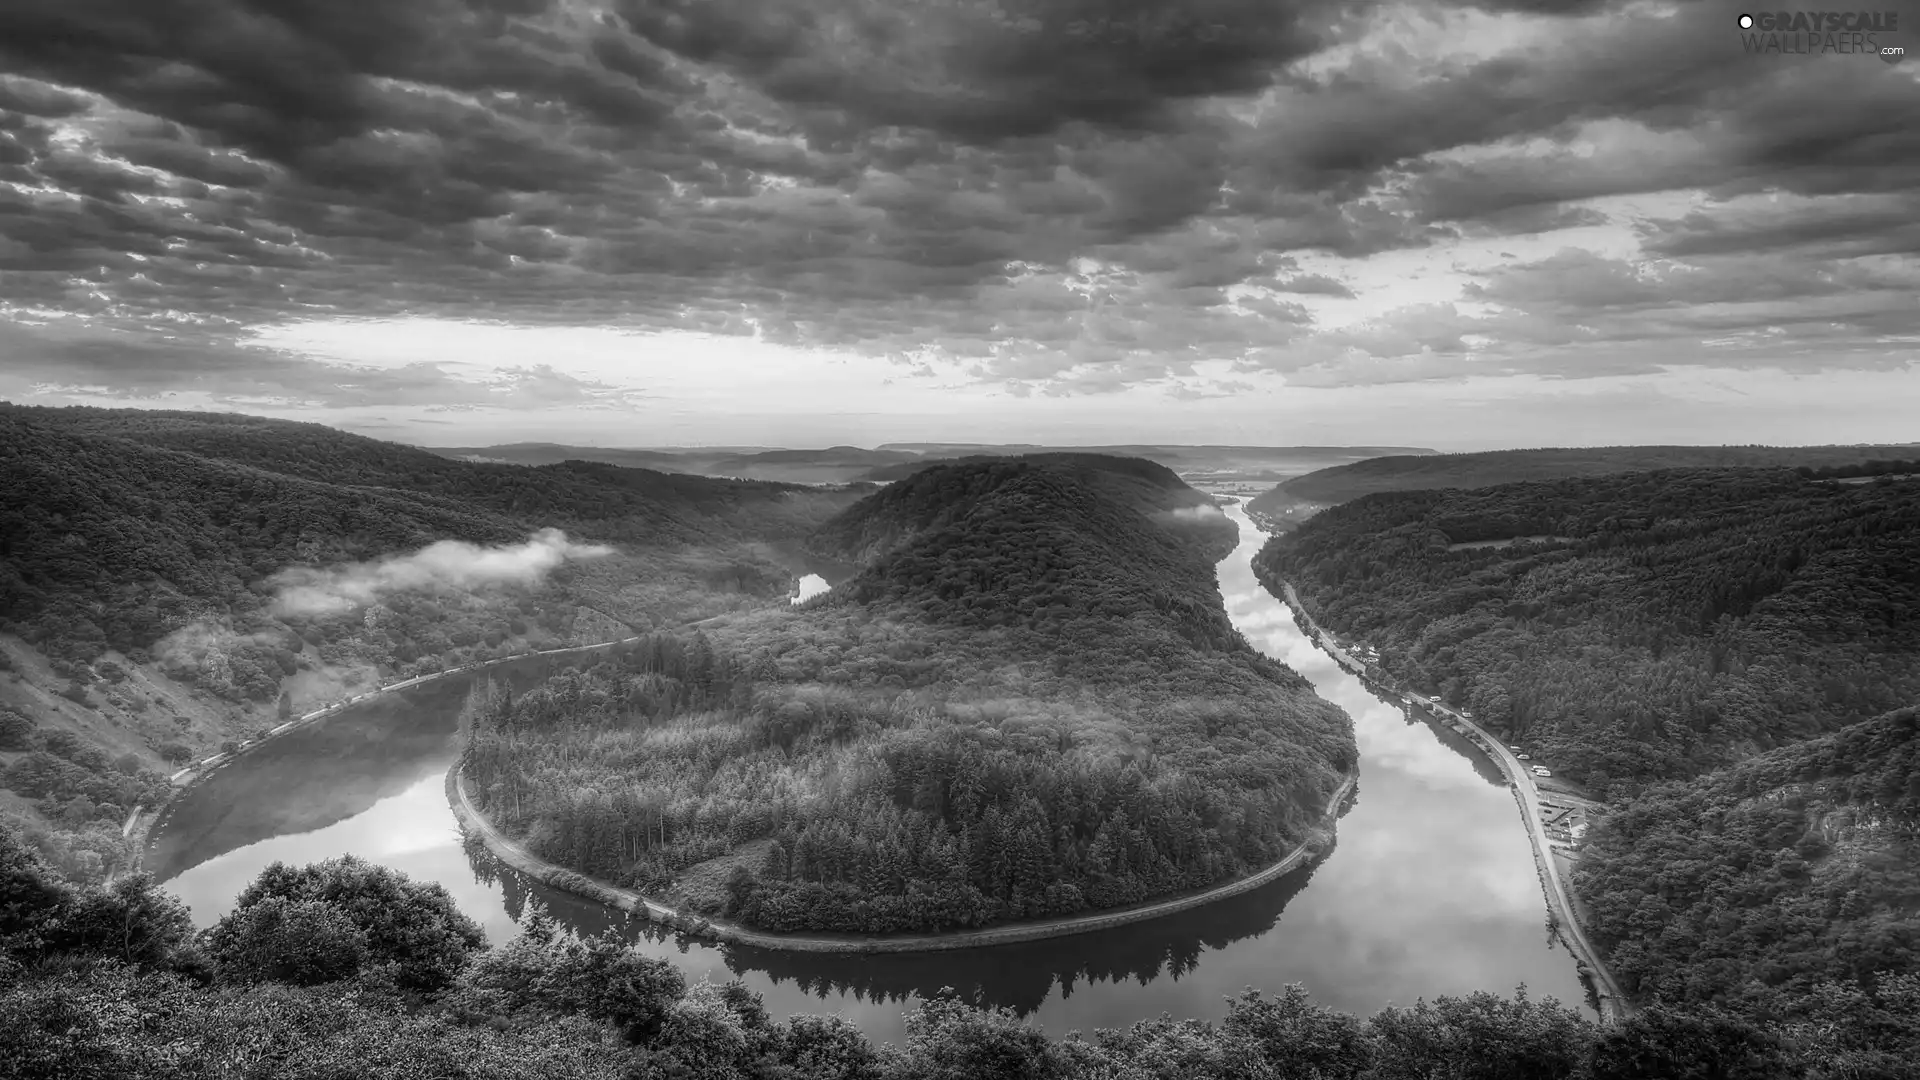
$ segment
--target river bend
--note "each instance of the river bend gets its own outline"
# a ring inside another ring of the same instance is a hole
[[[1217,569],[1232,620],[1257,648],[1294,668],[1354,718],[1360,755],[1359,788],[1327,858],[1262,888],[1197,910],[1116,929],[1017,945],[925,954],[842,955],[780,952],[676,939],[583,900],[498,872],[487,856],[463,849],[442,781],[457,754],[455,722],[468,678],[448,678],[370,701],[261,747],[187,791],[154,833],[147,864],[205,926],[217,919],[261,870],[277,859],[299,864],[351,853],[442,884],[495,941],[506,939],[534,897],[567,925],[592,934],[617,923],[647,951],[677,964],[691,980],[741,978],[777,1016],[810,1011],[840,1013],[879,1041],[901,1039],[901,1014],[917,997],[950,985],[975,1002],[1012,1007],[1056,1035],[1160,1016],[1218,1018],[1226,995],[1303,982],[1320,1003],[1366,1015],[1390,1003],[1483,989],[1506,994],[1524,982],[1534,997],[1552,996],[1593,1014],[1569,953],[1552,942],[1526,831],[1499,770],[1458,737],[1409,718],[1397,702],[1382,701],[1307,640],[1285,606],[1256,583],[1250,564],[1263,539],[1236,505],[1226,510],[1241,527],[1241,544]],[[494,668],[494,676],[529,685],[554,663],[533,658]]]

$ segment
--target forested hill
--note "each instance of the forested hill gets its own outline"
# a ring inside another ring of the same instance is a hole
[[[247,614],[265,600],[256,585],[282,568],[398,555],[439,540],[458,539],[481,544],[519,542],[540,527],[568,528],[584,538],[673,547],[797,536],[858,496],[769,483],[714,480],[581,462],[537,468],[464,463],[322,427],[235,415],[8,407],[0,410],[0,456],[10,497],[0,520],[0,604],[12,629],[73,660],[90,661],[103,648],[142,649],[193,616]]]
[[[1920,972],[1920,710],[1906,708],[1724,769],[1693,783],[1656,788],[1595,830],[1577,882],[1592,914],[1590,932],[1609,954],[1612,970],[1628,991],[1643,999],[1693,1005],[1737,1003],[1774,1019],[1846,1014],[1884,1026],[1920,1027],[1919,1000],[1874,1002],[1855,991],[1806,992],[1826,979],[1875,985],[1877,972]]]
[[[733,481],[576,460],[536,466],[458,461],[419,448],[355,435],[326,426],[245,415],[78,407],[40,408],[0,403],[0,419],[77,437],[109,438],[336,486],[389,489],[412,496],[439,498],[463,512],[490,512],[521,521],[590,532],[598,538],[653,543],[691,543],[736,539],[742,532],[795,538],[819,522],[817,515],[807,510],[796,516],[783,512],[784,496],[806,492],[803,486],[759,481]]]
[[[1346,503],[1269,542],[1255,561],[1265,582],[1292,581],[1317,619],[1378,644],[1393,672],[1473,709],[1496,729],[1549,755],[1560,770],[1613,798],[1631,794],[1651,780],[1690,776],[1751,753],[1821,733],[1920,700],[1920,483],[1894,479],[1854,487],[1816,482],[1787,470],[1675,470],[1448,491],[1385,493]]]
[[[1736,1004],[1765,1023],[1853,1016],[1913,1037],[1914,975],[1920,972],[1920,878],[1916,880],[1914,710],[1920,699],[1920,481],[1890,478],[1859,485],[1827,484],[1792,470],[1675,470],[1459,490],[1373,494],[1341,505],[1270,541],[1254,564],[1269,589],[1292,581],[1310,612],[1329,628],[1377,643],[1392,675],[1476,713],[1483,723],[1614,805],[1583,849],[1574,883],[1593,914],[1593,935],[1629,992],[1642,999]]]
[[[1206,648],[1234,648],[1239,640],[1225,616],[1212,564],[1233,549],[1238,530],[1203,494],[1186,486],[1170,470],[1148,461],[1083,455],[1040,455],[928,469],[863,500],[822,527],[809,542],[824,554],[868,564],[857,577],[839,587],[831,601],[905,606],[921,617],[973,627],[1038,629],[1070,636],[1122,620],[1170,619],[1189,643]]]
[[[1278,515],[1299,504],[1333,505],[1382,491],[1485,487],[1508,483],[1672,468],[1729,467],[1785,467],[1842,468],[1877,461],[1893,462],[1920,458],[1920,445],[1772,447],[1764,446],[1647,446],[1529,449],[1417,456],[1384,456],[1319,470],[1286,481],[1248,503],[1249,512]]]
[[[1157,466],[1118,458],[1062,462],[1007,460],[935,469],[870,496],[816,533],[816,544],[867,563],[829,594],[788,611],[761,610],[689,635],[657,635],[613,664],[552,680],[536,692],[475,702],[468,773],[487,813],[543,858],[772,931],[919,932],[1112,907],[1217,884],[1265,867],[1314,834],[1357,755],[1349,720],[1294,672],[1251,649],[1228,622],[1212,566],[1221,529],[1193,533],[1179,513],[1221,521],[1219,511]]]
[[[1170,468],[1145,459],[1071,453],[1049,453],[1006,457],[985,456],[928,466],[905,476],[876,497],[863,501],[814,532],[807,544],[816,551],[839,559],[862,560],[900,543],[905,537],[973,512],[981,500],[993,497],[1012,478],[1042,475],[1055,478],[1055,489],[1079,486],[1116,506],[1149,517],[1180,535],[1205,537],[1213,558],[1223,557],[1237,541],[1237,529],[1222,515],[1215,512],[1212,498],[1188,486]]]

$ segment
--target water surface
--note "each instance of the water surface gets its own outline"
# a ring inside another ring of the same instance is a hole
[[[1354,718],[1362,765],[1358,794],[1339,823],[1337,844],[1321,862],[1256,891],[1191,912],[1111,931],[999,948],[919,955],[828,956],[709,945],[653,935],[606,910],[469,860],[444,797],[443,776],[455,757],[455,718],[467,687],[455,678],[367,704],[322,727],[294,733],[229,766],[189,793],[156,832],[148,864],[207,926],[262,869],[276,860],[302,864],[351,852],[445,886],[494,941],[506,939],[534,897],[570,926],[590,933],[618,924],[652,954],[672,960],[693,980],[741,977],[775,1013],[838,1012],[882,1041],[901,1038],[901,1014],[917,997],[950,985],[976,1002],[1013,1007],[1054,1033],[1124,1025],[1163,1014],[1215,1018],[1225,1013],[1223,998],[1244,988],[1304,983],[1319,1002],[1366,1016],[1389,1004],[1484,989],[1507,994],[1519,984],[1588,1011],[1571,956],[1548,937],[1545,905],[1518,809],[1497,771],[1458,737],[1409,720],[1397,701],[1383,701],[1308,642],[1286,608],[1256,583],[1249,562],[1263,539],[1236,505],[1225,510],[1241,527],[1241,544],[1217,571],[1232,619],[1257,648],[1297,669]],[[499,674],[528,685],[553,663],[531,659]]]

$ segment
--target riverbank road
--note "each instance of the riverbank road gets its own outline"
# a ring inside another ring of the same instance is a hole
[[[1633,1009],[1581,928],[1562,861],[1554,858],[1557,845],[1549,831],[1548,812],[1543,810],[1542,802],[1555,803],[1562,799],[1557,793],[1544,797],[1530,769],[1508,747],[1472,721],[1444,705],[1428,704],[1435,713],[1465,727],[1485,751],[1491,755],[1511,780],[1534,844],[1536,856],[1557,921],[1590,973],[1602,1002],[1602,1014],[1628,1015]],[[1564,814],[1553,812],[1556,821]]]
[[[1575,955],[1592,980],[1605,1022],[1634,1011],[1581,927],[1561,859],[1554,858],[1558,848],[1541,807],[1542,793],[1530,768],[1518,759],[1514,752],[1468,717],[1429,698],[1417,698],[1413,701],[1463,728],[1506,774],[1520,806],[1550,909]],[[1282,582],[1286,602],[1305,622],[1312,638],[1338,660],[1353,661],[1307,613],[1292,584]],[[1548,802],[1560,802],[1563,797],[1556,793],[1548,797]],[[1598,805],[1580,799],[1588,808]]]

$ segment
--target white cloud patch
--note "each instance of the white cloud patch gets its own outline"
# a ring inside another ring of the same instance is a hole
[[[541,529],[523,544],[488,548],[453,540],[436,542],[415,553],[327,568],[289,568],[274,576],[276,616],[283,617],[334,614],[375,603],[394,592],[442,589],[471,589],[510,584],[528,586],[540,584],[550,572],[569,560],[588,559],[612,554],[610,546],[574,543],[560,529]]]

